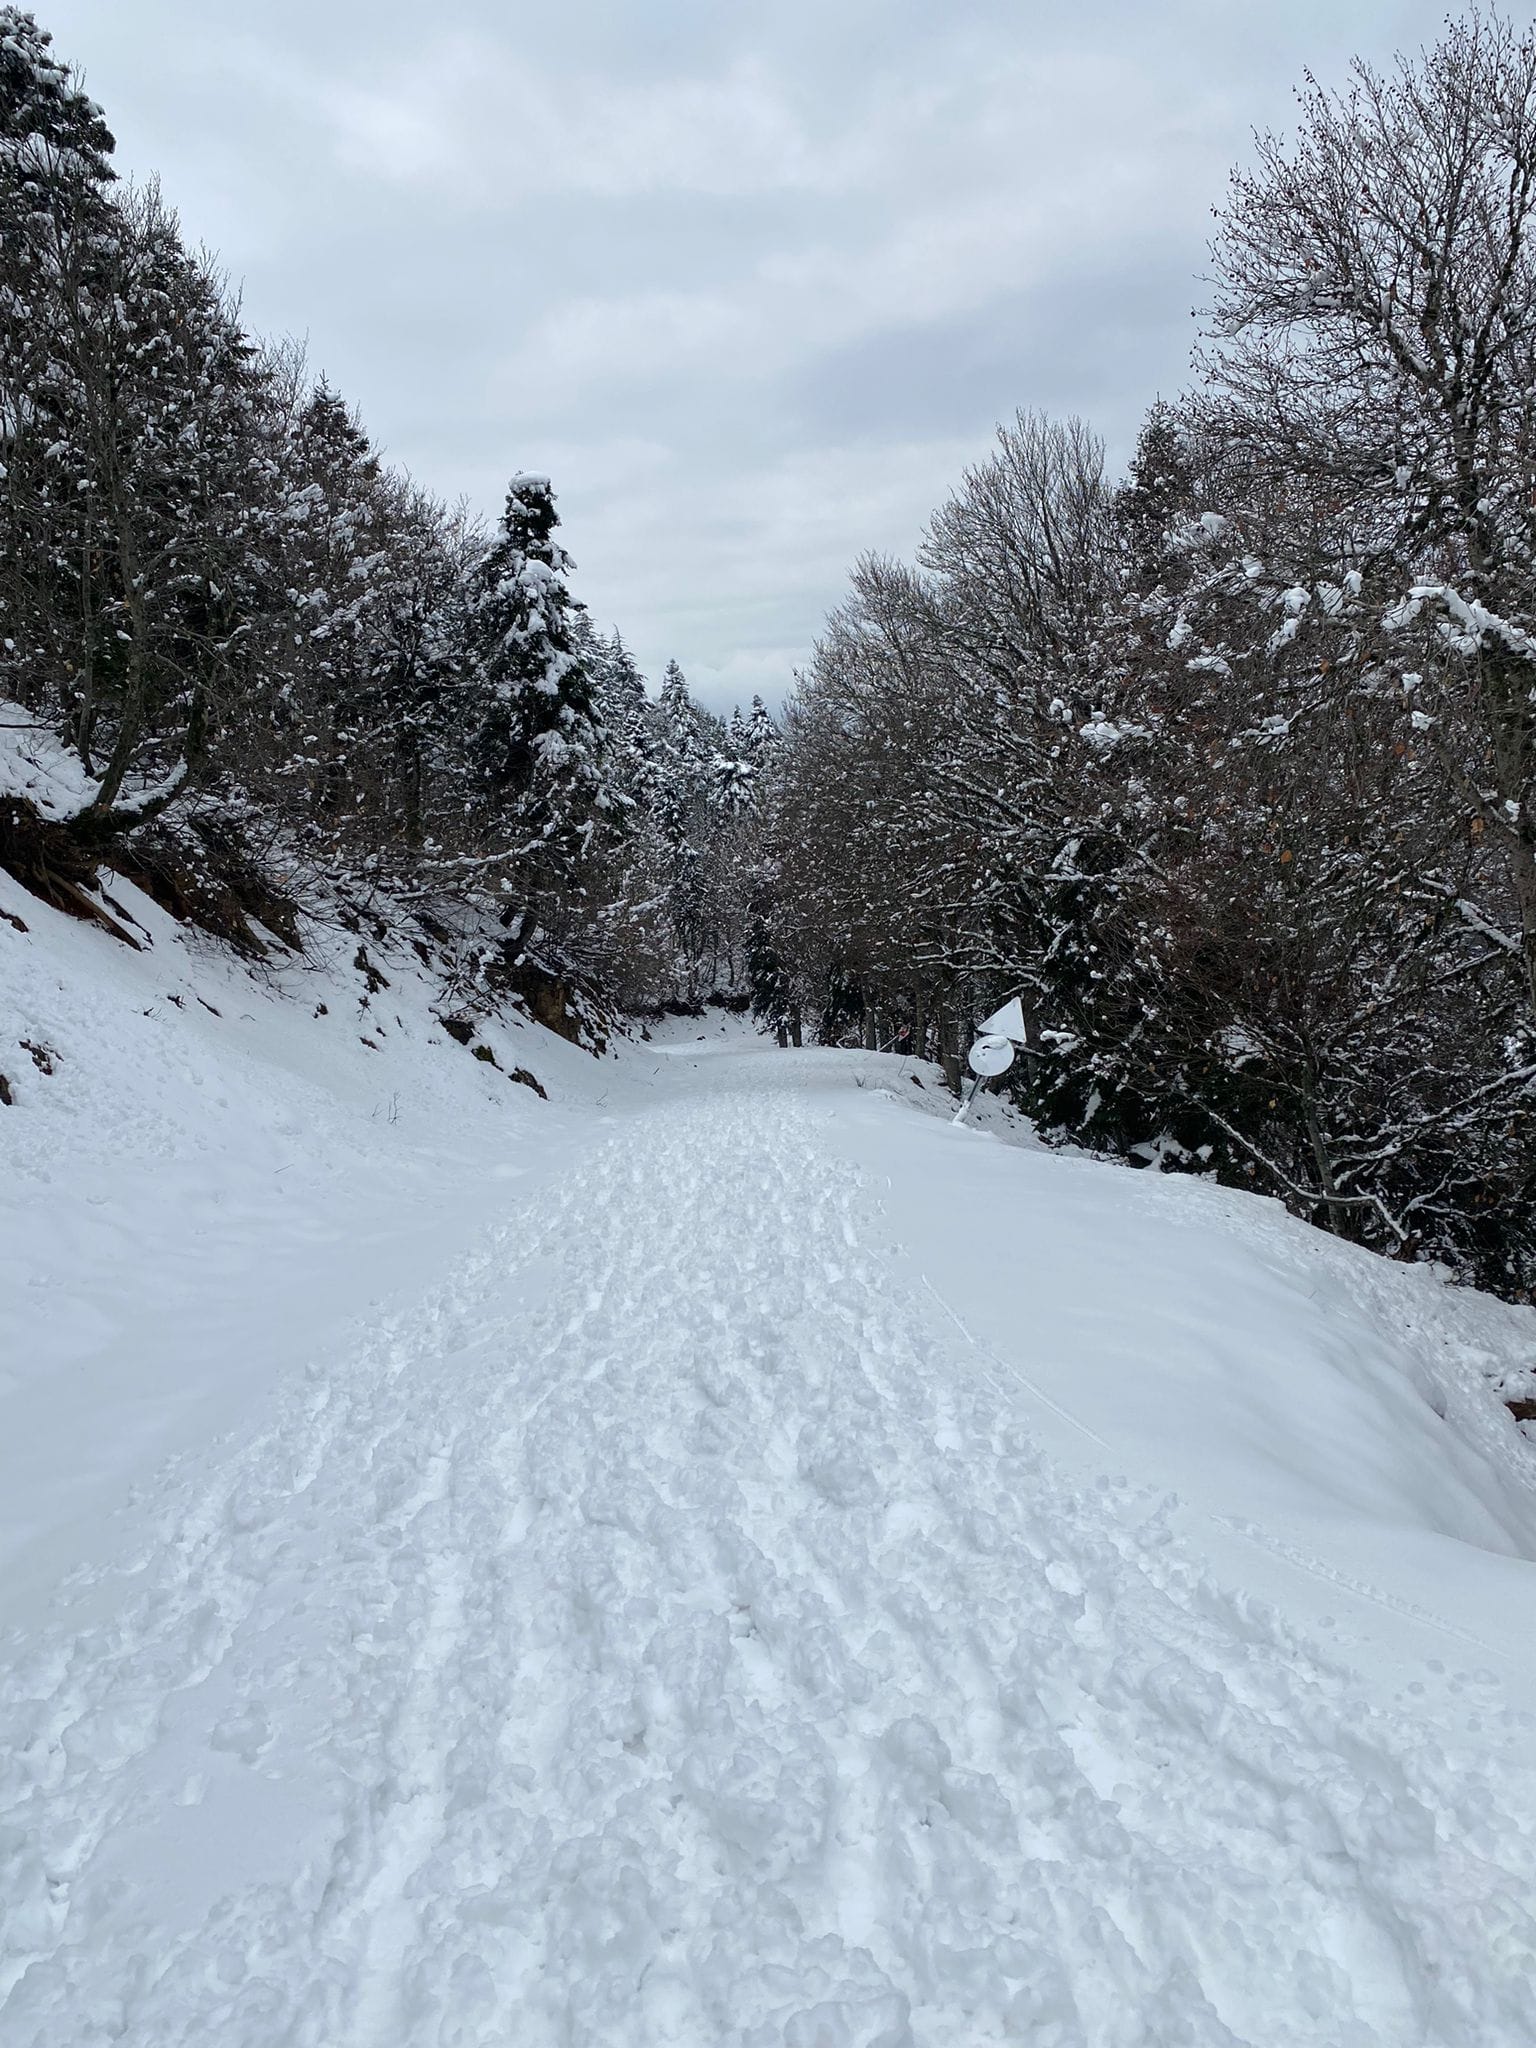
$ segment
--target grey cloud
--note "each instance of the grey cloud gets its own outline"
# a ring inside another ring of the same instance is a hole
[[[567,0],[559,7],[453,0],[425,11],[402,0],[268,0],[259,12],[197,0],[44,0],[39,13],[109,111],[125,170],[160,172],[192,235],[219,248],[259,329],[300,333],[385,447],[432,489],[494,514],[513,468],[546,467],[555,478],[584,597],[602,622],[618,622],[652,674],[674,653],[714,702],[783,689],[860,549],[912,547],[929,512],[1017,405],[1086,412],[1122,455],[1151,396],[1183,384],[1210,210],[1253,125],[1284,125],[1304,66],[1337,78],[1354,48],[1376,61],[1438,32],[1441,2],[1240,8],[1225,0],[1119,1],[1067,10],[1038,0],[783,0],[764,10],[693,0]]]
[[[917,327],[884,331],[818,358],[794,377],[785,409],[799,432],[881,438],[902,434],[915,418],[941,433],[985,439],[996,421],[1017,407],[1093,419],[1114,449],[1125,449],[1157,388],[1146,383],[1147,360],[1179,370],[1192,336],[1191,286],[1162,252],[1112,271],[1092,270],[1045,290],[1002,293],[981,312]]]

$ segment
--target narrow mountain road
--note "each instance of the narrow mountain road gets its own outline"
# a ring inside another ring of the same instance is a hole
[[[949,2048],[1014,2039],[1041,2048],[1508,2048],[1530,2037],[1536,1840],[1504,1804],[1499,1774],[1406,1715],[1385,1712],[1260,1604],[1218,1590],[1180,1551],[1154,1498],[1119,1481],[1078,1487],[1055,1472],[1031,1437],[1028,1390],[990,1370],[889,1240],[878,1198],[828,1144],[825,1109],[794,1060],[753,1057],[664,1072],[653,1101],[596,1127],[557,1190],[503,1210],[448,1285],[294,1387],[262,1432],[186,1459],[166,1480],[155,1544],[123,1571],[78,1583],[55,1636],[9,1658],[0,1703],[0,2037],[12,2048],[387,2048],[635,2044],[635,2048]]]

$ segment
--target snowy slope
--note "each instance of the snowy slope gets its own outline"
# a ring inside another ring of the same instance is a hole
[[[326,975],[266,989],[160,927],[142,956],[1,892],[0,1031],[58,1049],[56,1073],[19,1066],[16,1108],[3,1110],[8,1391],[0,1407],[11,1638],[0,1696],[0,2036],[9,2044],[660,2044],[875,2048],[1017,2040],[1061,2048],[1510,2048],[1530,2042],[1536,1939],[1532,1453],[1491,1393],[1489,1373],[1529,1362],[1536,1319],[1331,1244],[1255,1199],[1040,1152],[1014,1133],[954,1130],[896,1059],[768,1049],[729,1024],[677,1024],[599,1063],[525,1026],[502,1055],[537,1072],[549,1104],[444,1040],[406,963],[363,1013],[343,940]]]
[[[480,1200],[464,1188],[527,1171],[557,1144],[562,1118],[508,1076],[529,1063],[557,1103],[570,1075],[590,1097],[590,1058],[529,1024],[487,1029],[499,1066],[479,1062],[442,1032],[432,1004],[442,985],[412,956],[368,955],[390,984],[377,990],[353,966],[361,935],[341,928],[310,933],[317,967],[248,967],[170,919],[134,887],[113,882],[112,900],[134,920],[139,953],[38,903],[0,871],[0,1065],[16,1101],[0,1111],[4,1228],[0,1233],[0,1620],[27,1591],[46,1591],[51,1560],[73,1556],[101,1510],[172,1450],[236,1418],[248,1398],[388,1293],[422,1285],[462,1246]]]

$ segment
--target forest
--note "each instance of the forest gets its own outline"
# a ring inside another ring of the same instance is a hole
[[[115,872],[244,950],[302,946],[306,919],[341,916],[412,924],[465,959],[456,1001],[558,980],[596,1010],[641,1017],[718,998],[749,1006],[781,1042],[902,1047],[954,1088],[975,1019],[1019,994],[1030,1044],[1005,1085],[1047,1141],[1257,1190],[1325,1230],[1526,1301],[1536,1280],[1536,43],[1494,12],[1467,14],[1428,52],[1300,92],[1294,133],[1262,137],[1218,203],[1200,342],[1185,393],[1151,405],[1123,475],[1089,424],[1022,407],[933,513],[913,559],[862,558],[779,714],[759,702],[723,721],[696,703],[676,661],[653,683],[580,602],[548,478],[514,473],[500,519],[486,526],[383,461],[355,411],[293,344],[254,336],[214,258],[189,247],[161,190],[118,178],[108,122],[30,13],[2,7],[0,43],[0,719],[66,740],[88,792],[64,814],[0,794],[0,864],[56,906],[121,930],[98,884]]]

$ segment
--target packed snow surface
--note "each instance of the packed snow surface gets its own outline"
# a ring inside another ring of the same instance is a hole
[[[1490,1390],[1490,1374],[1529,1360],[1536,1319],[1332,1243],[1255,1198],[1039,1151],[1020,1127],[951,1128],[927,1070],[877,1055],[777,1052],[730,1025],[681,1023],[599,1062],[524,1026],[491,1067],[435,1031],[424,974],[390,960],[388,994],[345,979],[351,936],[327,973],[253,979],[187,948],[141,898],[142,956],[9,892],[0,902],[0,1050],[18,1098],[0,1117],[7,1166],[0,1523],[11,1635],[0,1690],[0,2038],[11,2048],[646,2044],[646,2048],[969,2048],[1524,2048],[1536,2035],[1533,1454]],[[507,1076],[515,1059],[539,1072],[548,1105]],[[14,1050],[46,1043],[52,1076]]]

